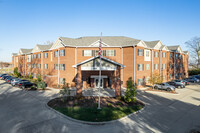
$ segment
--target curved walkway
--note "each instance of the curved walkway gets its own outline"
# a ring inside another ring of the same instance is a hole
[[[67,132],[72,133],[103,133],[122,133],[143,132],[147,133],[154,132],[179,133],[188,132],[192,129],[196,129],[200,128],[200,85],[193,86],[189,86],[184,89],[178,90],[179,95],[170,94],[159,92],[150,92],[138,91],[138,97],[139,99],[146,103],[146,107],[142,112],[137,114],[110,124],[100,125],[90,125],[77,123],[69,120],[59,115],[53,111],[45,107],[45,104],[51,99],[58,96],[57,94],[57,90],[41,91],[26,91],[16,88],[11,87],[10,85],[6,84],[2,81],[0,81],[0,132],[5,133],[63,133]]]

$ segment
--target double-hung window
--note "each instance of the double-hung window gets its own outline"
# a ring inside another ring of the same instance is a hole
[[[162,68],[163,70],[166,69],[166,64],[162,64]]]
[[[164,51],[162,54],[163,59],[164,58],[166,57],[166,53]]]
[[[38,54],[38,58],[41,58],[41,54]]]
[[[158,57],[158,52],[154,52],[154,57]]]
[[[48,53],[44,53],[44,58],[48,58]]]
[[[47,69],[48,69],[48,64],[44,64],[44,68]]]
[[[154,69],[157,70],[158,68],[158,64],[154,64]]]
[[[58,57],[58,51],[55,51],[54,53],[54,57]]]
[[[83,50],[83,56],[92,56],[92,50]]]
[[[143,56],[143,49],[138,49],[138,56]]]
[[[146,70],[150,70],[150,65],[148,64],[146,64]]]
[[[143,71],[144,69],[144,64],[138,64],[138,71]]]
[[[60,56],[65,56],[65,50],[60,50]]]
[[[60,70],[65,70],[65,64],[60,64]]]

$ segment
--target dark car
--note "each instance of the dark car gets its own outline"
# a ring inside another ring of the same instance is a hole
[[[10,77],[12,76],[7,75],[5,76],[3,76],[2,79],[5,80]]]
[[[6,82],[11,84],[11,82],[14,78],[15,80],[15,77],[10,77],[6,79]]]
[[[185,80],[181,80],[186,84],[184,85],[189,85],[189,82]]]
[[[18,84],[25,82],[30,82],[27,80],[20,80],[22,79],[18,80],[15,84],[15,85],[12,86],[16,86],[20,87],[20,85]]]
[[[173,86],[177,88],[186,88],[184,87],[186,86],[181,83],[176,82],[172,81],[166,83],[168,83],[168,84]]]
[[[174,82],[179,83],[185,85],[185,82],[182,80],[180,80],[176,79],[178,80],[173,80]]]
[[[7,76],[7,74],[0,74],[0,78],[1,80],[3,76]]]
[[[189,78],[183,79],[189,82],[195,83],[199,82],[199,79],[198,79],[191,77]]]
[[[196,75],[193,76],[193,77],[200,80],[200,76]]]
[[[31,86],[36,85],[28,81],[23,81],[25,82],[19,82],[19,84],[18,84],[20,88],[22,88],[23,89],[33,87]]]

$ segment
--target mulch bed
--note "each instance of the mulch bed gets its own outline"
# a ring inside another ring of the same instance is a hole
[[[48,102],[48,106],[53,107],[51,108],[64,107],[97,107],[98,103],[98,97],[94,97],[90,96],[86,97],[74,97],[70,96],[69,98],[68,96],[64,102],[62,98],[57,98],[53,99]],[[118,107],[127,106],[125,107],[132,106],[144,106],[143,102],[137,101],[135,103],[131,102],[132,103],[127,103],[125,102],[123,97],[121,98],[105,97],[101,97],[101,107]]]
[[[169,91],[161,90],[150,88],[147,89],[143,91],[150,91],[163,92],[167,93],[178,94],[176,91]]]

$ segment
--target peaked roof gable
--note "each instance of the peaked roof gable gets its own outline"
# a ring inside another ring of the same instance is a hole
[[[33,49],[20,49],[18,53],[20,55],[26,54],[30,54]]]
[[[32,51],[32,53],[44,51],[48,50],[53,46],[51,45],[43,45],[37,44]]]

